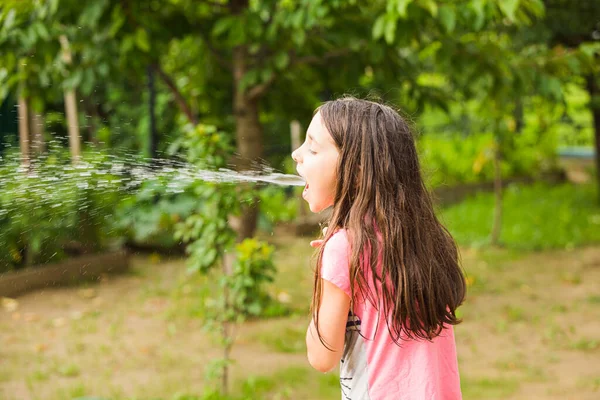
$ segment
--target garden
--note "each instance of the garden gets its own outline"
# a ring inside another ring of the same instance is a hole
[[[349,94],[397,106],[413,127],[426,185],[434,197],[437,216],[457,242],[467,285],[467,298],[457,311],[463,322],[455,327],[463,399],[596,399],[600,394],[600,91],[598,5],[591,1],[572,7],[561,0],[474,1],[392,0],[377,2],[171,0],[164,2],[100,0],[83,5],[64,0],[0,0],[0,398],[10,400],[168,400],[327,399],[340,397],[339,372],[319,373],[307,363],[305,339],[313,287],[315,249],[309,245],[327,224],[328,211],[312,215],[302,197],[291,152],[301,144],[315,108],[325,101]]]

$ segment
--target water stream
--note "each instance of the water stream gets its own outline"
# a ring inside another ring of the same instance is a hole
[[[59,209],[76,203],[80,210],[88,206],[72,194],[79,189],[88,189],[97,193],[117,191],[133,194],[145,182],[154,181],[164,185],[161,189],[167,193],[182,193],[191,184],[198,181],[226,183],[260,182],[285,186],[302,186],[306,183],[300,176],[281,173],[264,164],[254,166],[251,171],[237,172],[233,168],[216,170],[204,169],[184,161],[164,158],[158,159],[141,158],[134,154],[110,154],[100,151],[87,152],[84,160],[72,165],[66,157],[51,150],[30,163],[29,167],[25,168],[16,156],[0,158],[0,223],[3,217],[13,218],[21,212],[24,204],[28,204],[27,209],[47,207]]]

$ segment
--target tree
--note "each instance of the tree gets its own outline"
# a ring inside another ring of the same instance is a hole
[[[545,28],[549,37],[549,43],[560,48],[565,47],[573,53],[579,53],[587,56],[585,62],[581,62],[576,65],[577,72],[584,76],[586,88],[590,97],[589,107],[593,118],[595,142],[596,173],[598,190],[598,202],[600,203],[600,79],[600,65],[598,61],[600,57],[600,24],[598,16],[600,15],[600,2],[592,0],[580,0],[575,2],[563,0],[544,0],[547,10],[547,17],[545,21]]]
[[[505,57],[514,58],[514,48],[509,47],[511,29],[535,19],[543,10],[542,0],[500,1],[496,0],[450,1],[421,0],[353,1],[263,1],[247,0],[215,1],[172,0],[159,3],[136,0],[102,0],[82,5],[74,0],[51,0],[52,20],[44,20],[51,37],[66,33],[77,56],[63,85],[77,88],[87,103],[100,103],[110,95],[102,90],[106,78],[127,80],[137,94],[144,85],[149,66],[167,90],[187,121],[196,124],[201,120],[233,132],[238,157],[235,162],[238,169],[250,168],[264,157],[265,137],[274,138],[289,147],[289,137],[276,130],[277,126],[289,126],[289,120],[308,118],[319,101],[350,90],[359,96],[377,90],[385,100],[400,104],[411,114],[418,113],[425,105],[446,108],[449,101],[460,95],[473,96],[473,79],[488,77],[492,94],[502,90],[510,79]],[[256,208],[252,206],[242,214],[238,229],[240,238],[251,235],[255,230]],[[432,73],[444,76],[441,84],[430,79]],[[102,104],[95,109],[99,115],[107,113]],[[513,71],[518,80],[524,80],[522,72]]]

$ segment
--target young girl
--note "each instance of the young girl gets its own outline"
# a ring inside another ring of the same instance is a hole
[[[339,362],[342,399],[363,400],[399,399],[412,400],[453,400],[461,398],[453,325],[460,323],[455,312],[465,297],[465,281],[459,263],[457,248],[451,236],[436,218],[430,196],[424,184],[413,137],[407,123],[389,106],[350,97],[325,103],[317,109],[303,145],[292,153],[298,172],[306,181],[303,197],[315,214],[333,205],[332,213],[322,239],[310,243],[319,248],[315,273],[311,320],[306,337],[308,360],[313,367],[322,372],[331,371]]]

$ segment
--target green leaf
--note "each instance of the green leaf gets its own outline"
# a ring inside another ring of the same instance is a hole
[[[388,44],[392,44],[394,40],[397,24],[396,20],[391,18],[388,18],[386,22],[385,29],[385,39]]]
[[[260,315],[262,308],[260,304],[261,303],[256,302],[251,304],[247,307],[247,311],[250,315],[254,315],[256,316]]]
[[[593,60],[596,54],[600,54],[600,43],[584,42],[579,46],[579,51],[585,56]]]
[[[299,9],[297,12],[293,13],[290,19],[292,27],[296,28],[297,29],[301,29],[303,25],[304,21],[305,11],[304,9]]]
[[[262,70],[261,75],[261,80],[264,82],[268,81],[272,78],[273,74],[273,70],[269,68],[265,68],[267,69]]]
[[[499,7],[507,18],[512,22],[515,22],[515,14],[518,7],[519,3],[520,0],[501,0],[499,3]]]
[[[117,5],[113,10],[111,17],[112,22],[108,33],[110,37],[114,37],[123,25],[124,25],[125,21],[125,14],[124,16],[123,11],[120,6],[121,5]]]
[[[289,56],[287,52],[279,52],[275,57],[275,58],[274,62],[277,69],[282,70],[287,67],[287,66],[289,62]]]
[[[452,33],[455,27],[456,21],[456,16],[453,8],[446,5],[440,6],[438,17],[443,26],[447,33]]]
[[[80,84],[82,80],[83,76],[83,74],[81,70],[76,70],[66,79],[64,80],[63,85],[65,89],[73,89],[77,88]]]
[[[545,10],[545,8],[543,0],[528,0],[521,5],[525,7],[526,7],[529,12],[534,16],[539,18],[544,16]]]
[[[407,9],[408,5],[414,0],[397,0],[397,11],[400,17],[402,18],[406,17],[407,13]]]
[[[96,27],[100,18],[102,15],[107,5],[107,0],[95,0],[95,1],[87,3],[85,7],[82,11],[80,15],[79,22],[80,25],[85,26],[92,28]]]
[[[50,35],[46,27],[43,23],[35,23],[35,28],[39,37],[43,40],[45,41],[49,41],[50,39]]]
[[[235,46],[240,45],[244,43],[246,39],[246,34],[245,29],[243,24],[238,22],[233,25],[229,31],[229,35],[228,38],[230,45]]]
[[[374,39],[378,39],[382,37],[383,36],[385,24],[386,20],[385,15],[380,15],[375,22],[373,26],[372,33],[372,35]]]
[[[218,20],[217,21],[214,25],[212,31],[212,35],[216,37],[219,36],[225,32],[230,29],[230,28],[234,22],[235,21],[233,17],[226,17]]]
[[[292,39],[296,45],[301,46],[303,45],[306,39],[306,34],[304,30],[299,30],[301,31],[297,31],[295,35],[293,35]]]
[[[109,64],[105,62],[98,65],[98,72],[101,77],[105,77],[108,76],[109,70]]]
[[[428,11],[429,11],[430,15],[435,18],[438,14],[438,8],[437,3],[433,0],[420,0],[420,6]]]
[[[51,0],[49,1],[50,7],[50,14],[53,15],[57,12],[59,4],[59,0]]]
[[[120,51],[124,54],[129,52],[133,47],[135,43],[135,41],[134,36],[130,35],[126,35],[121,42]]]
[[[142,28],[138,28],[136,31],[135,38],[135,43],[139,49],[145,52],[149,52],[150,50],[150,45],[148,37],[146,30]]]
[[[484,9],[485,5],[484,0],[472,0],[470,4],[470,8],[475,12],[476,17],[473,21],[473,29],[477,30],[481,29],[485,20],[485,11]]]
[[[11,8],[8,12],[4,21],[3,28],[4,31],[8,32],[8,31],[13,25],[15,20],[16,14],[15,10]]]

